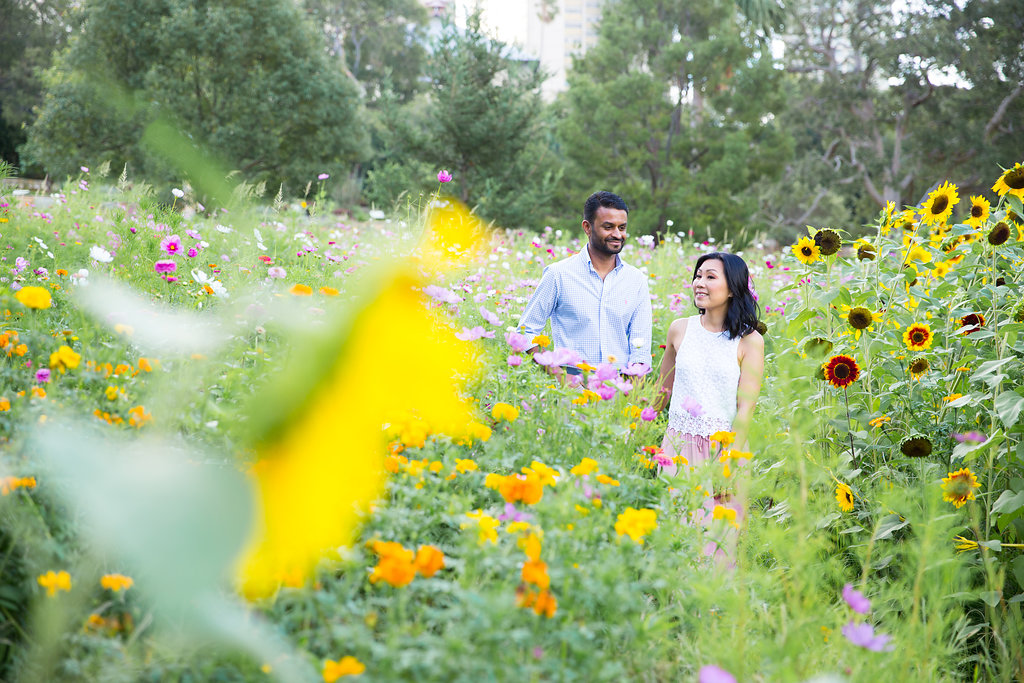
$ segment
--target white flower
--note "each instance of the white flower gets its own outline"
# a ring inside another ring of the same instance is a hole
[[[253,232],[256,240],[256,245],[261,251],[265,251],[268,249],[263,242],[262,236],[259,230],[254,228]]]
[[[632,339],[632,344],[635,348],[639,349],[645,346],[647,342],[646,338],[639,337],[633,340]]]
[[[107,250],[100,246],[95,245],[90,248],[90,257],[98,262],[109,263],[113,260],[113,256]]]
[[[380,220],[385,219],[385,214],[382,210],[374,209],[369,211],[369,215],[371,219]]]
[[[173,188],[171,191],[174,196],[178,198],[183,198],[185,193],[184,192],[184,191],[178,188]]]
[[[231,227],[225,226],[221,224],[217,224],[215,227],[217,231],[225,234],[230,233],[234,230]]]
[[[191,270],[192,279],[214,295],[220,298],[228,298],[228,292],[221,282],[215,279],[210,278],[203,270],[197,268]]]

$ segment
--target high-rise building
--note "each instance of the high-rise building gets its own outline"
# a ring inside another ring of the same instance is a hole
[[[462,24],[475,7],[480,7],[484,27],[502,41],[518,47],[522,53],[538,61],[548,77],[541,89],[546,99],[550,99],[567,88],[566,74],[571,66],[573,55],[580,55],[596,44],[603,0],[447,0],[457,23]],[[422,0],[431,7],[445,0]]]

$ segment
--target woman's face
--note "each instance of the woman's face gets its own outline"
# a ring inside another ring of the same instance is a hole
[[[707,310],[727,306],[731,296],[726,279],[723,261],[716,259],[708,259],[702,263],[696,272],[692,285],[695,306]]]

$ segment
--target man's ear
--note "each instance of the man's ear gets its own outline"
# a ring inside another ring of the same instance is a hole
[[[585,219],[582,223],[583,231],[584,229],[585,234],[589,237],[591,233],[591,227],[590,223],[586,220]]]

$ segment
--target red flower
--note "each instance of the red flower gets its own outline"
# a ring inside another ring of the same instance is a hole
[[[859,367],[854,359],[845,355],[836,355],[831,358],[829,362],[823,365],[826,380],[836,388],[844,388],[854,382],[859,377],[860,371]]]

